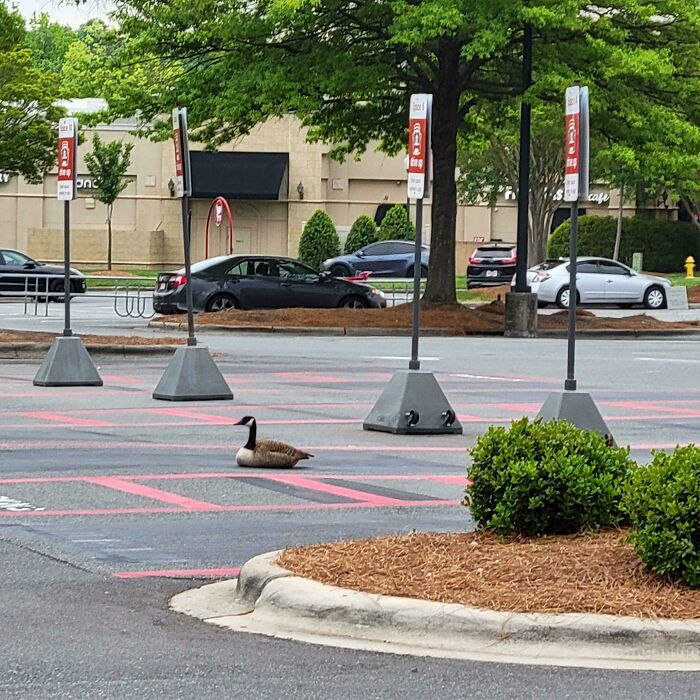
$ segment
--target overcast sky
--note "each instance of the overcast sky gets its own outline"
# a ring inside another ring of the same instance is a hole
[[[35,13],[46,12],[55,21],[75,27],[80,25],[93,18],[105,18],[106,14],[111,6],[111,2],[107,0],[89,0],[78,5],[72,0],[10,0],[10,6],[15,5],[27,20]]]

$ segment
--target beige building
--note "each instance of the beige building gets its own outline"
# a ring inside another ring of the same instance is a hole
[[[191,144],[194,189],[192,203],[192,261],[205,258],[205,224],[214,196],[225,195],[233,217],[233,251],[296,256],[303,225],[316,209],[324,209],[334,221],[342,241],[359,214],[377,215],[391,205],[406,202],[406,176],[403,157],[390,157],[370,150],[358,161],[335,162],[329,158],[327,145],[306,143],[299,123],[292,116],[262,124],[250,135],[213,153],[205,153],[198,144]],[[116,267],[170,267],[182,265],[183,255],[180,200],[173,196],[174,150],[171,141],[156,143],[136,136],[134,122],[122,121],[96,128],[103,140],[119,140],[135,143],[127,188],[115,203],[113,217],[113,259]],[[56,177],[53,171],[38,186],[0,173],[0,247],[16,248],[42,261],[59,261],[63,255],[63,204],[56,199]],[[71,204],[71,258],[77,266],[99,268],[105,266],[107,243],[104,205],[95,199],[83,154],[89,151],[93,131],[87,130],[79,152],[77,189],[79,198]],[[467,258],[477,243],[497,239],[515,241],[517,204],[511,191],[505,190],[496,207],[458,206],[456,271],[463,273]],[[226,216],[218,227],[212,214],[209,229],[208,256],[227,253],[230,245]],[[595,188],[586,212],[608,214],[617,208],[617,197],[606,189]],[[424,239],[430,241],[430,199],[425,200]]]

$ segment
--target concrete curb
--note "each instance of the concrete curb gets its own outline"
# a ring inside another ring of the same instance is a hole
[[[361,337],[365,336],[406,337],[411,335],[411,329],[397,328],[328,327],[309,327],[249,326],[233,326],[220,324],[198,323],[197,328],[201,330],[213,330],[237,333],[264,333],[327,336],[344,336]],[[639,339],[665,337],[683,337],[700,335],[700,330],[664,329],[577,329],[577,338]],[[471,334],[457,334],[448,329],[440,328],[421,328],[421,337],[484,337],[503,336],[503,331],[487,331]],[[187,331],[186,323],[150,321],[147,327],[154,328]],[[542,329],[537,332],[537,337],[548,338],[567,338],[567,330],[551,329]]]
[[[232,581],[211,584],[174,597],[170,603],[173,609],[222,627],[329,645],[432,656],[553,665],[676,670],[700,670],[700,621],[653,620],[590,614],[531,614],[502,612],[459,605],[365,593],[326,585],[296,576],[276,564],[278,551],[256,556],[242,567],[235,589]]]
[[[85,343],[85,347],[91,355],[119,355],[124,357],[138,355],[169,355],[175,352],[178,345],[132,345],[99,343],[95,344]],[[25,342],[23,343],[0,343],[0,359],[31,359],[44,357],[51,347],[51,343],[41,342],[37,343]]]

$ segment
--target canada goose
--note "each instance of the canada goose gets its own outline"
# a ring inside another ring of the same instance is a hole
[[[313,455],[293,447],[281,441],[269,440],[256,441],[257,427],[255,418],[251,416],[245,416],[235,425],[249,425],[249,437],[247,443],[239,449],[236,455],[236,461],[239,466],[248,467],[269,467],[273,468],[294,467],[298,461],[312,457]]]

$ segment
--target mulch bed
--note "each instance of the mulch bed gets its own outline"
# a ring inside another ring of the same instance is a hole
[[[194,320],[198,325],[207,324],[244,327],[292,327],[323,328],[334,327],[359,328],[410,329],[412,321],[412,303],[382,309],[317,309],[295,308],[272,310],[245,311],[232,309],[213,313],[198,313]],[[461,304],[445,305],[421,303],[421,327],[427,329],[438,329],[450,331],[455,335],[466,335],[503,332],[505,320],[505,303],[498,298],[491,302],[472,309]],[[664,322],[643,314],[620,318],[598,317],[586,310],[580,308],[577,312],[578,327],[582,329],[623,329],[696,330],[700,327],[698,322]],[[566,330],[567,324],[567,311],[563,311],[548,315],[539,314],[538,328]],[[183,316],[160,316],[159,320],[183,323]]]
[[[463,604],[502,611],[556,613],[594,613],[653,618],[700,619],[700,590],[668,582],[649,572],[634,553],[624,530],[612,530],[599,533],[535,538],[501,538],[489,532],[453,533],[421,533],[310,546],[284,550],[278,564],[298,575],[331,585],[372,593]]]
[[[186,340],[180,339],[152,336],[124,336],[102,335],[78,334],[86,346],[99,344],[133,346],[153,346],[183,344]],[[19,331],[4,329],[0,329],[0,343],[50,343],[60,334],[47,332],[31,331]]]

